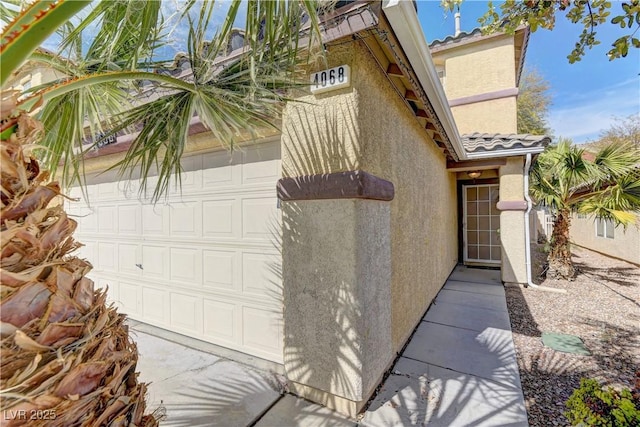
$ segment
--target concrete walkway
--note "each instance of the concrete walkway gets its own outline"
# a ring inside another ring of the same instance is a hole
[[[162,426],[188,426],[329,427],[361,426],[366,427],[419,426],[528,426],[504,291],[497,271],[459,267],[455,269],[438,295],[377,395],[359,421],[351,420],[326,408],[289,395],[281,395],[283,378],[274,373],[262,371],[144,333],[144,324],[133,328],[141,355],[138,367],[141,381],[151,381],[148,403],[151,410],[162,403],[168,414]]]
[[[359,421],[350,420],[325,408],[288,395],[276,403],[256,425],[261,427],[282,426],[318,427],[333,426],[391,427],[402,426],[527,426],[527,417],[521,386],[504,290],[498,271],[468,268],[460,266],[455,269],[438,295],[377,395]]]
[[[459,266],[453,272],[427,313],[360,423],[361,426],[381,427],[402,426],[527,426],[527,418],[504,291],[498,271],[466,268]]]

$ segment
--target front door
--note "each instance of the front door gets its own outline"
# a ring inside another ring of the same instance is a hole
[[[501,261],[501,252],[499,232],[500,224],[500,212],[496,206],[499,199],[499,185],[491,184],[484,185],[463,185],[463,207],[464,211],[463,226],[463,245],[464,263],[472,265],[499,265]]]

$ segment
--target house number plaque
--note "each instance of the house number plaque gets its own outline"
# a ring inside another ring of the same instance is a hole
[[[336,67],[311,74],[310,79],[311,83],[310,88],[312,93],[316,94],[349,86],[350,84],[350,67],[347,65],[341,65]]]

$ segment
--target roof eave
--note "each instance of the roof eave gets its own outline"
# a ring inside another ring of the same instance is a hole
[[[429,99],[452,145],[459,160],[464,160],[468,159],[444,91],[440,82],[424,35],[412,2],[397,0],[383,0],[383,11],[403,49],[421,85]]]
[[[545,147],[541,146],[534,147],[520,148],[515,149],[511,148],[502,150],[475,152],[470,152],[466,153],[468,159],[480,159],[495,158],[506,157],[523,156],[527,154],[538,154],[544,151]]]

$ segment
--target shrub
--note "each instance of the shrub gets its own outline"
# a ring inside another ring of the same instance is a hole
[[[576,389],[566,403],[568,410],[565,414],[571,425],[588,426],[609,426],[613,427],[634,426],[640,426],[640,395],[637,390],[632,391],[625,389],[618,391],[611,388],[603,389],[597,380],[583,378],[580,383],[580,387]]]

